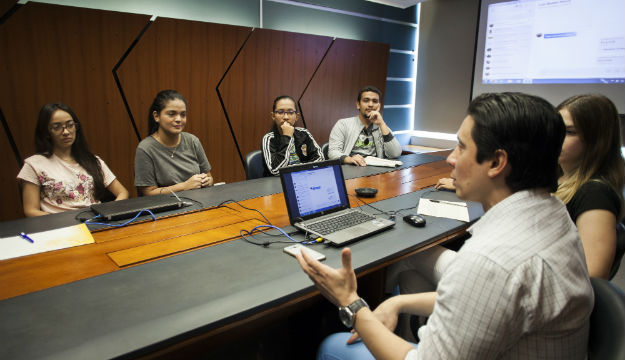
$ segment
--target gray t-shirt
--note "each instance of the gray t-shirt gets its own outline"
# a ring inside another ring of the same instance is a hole
[[[359,134],[357,139],[350,153],[350,157],[356,154],[362,155],[363,157],[372,156],[376,156],[376,150],[373,135],[369,132],[365,132],[364,128],[360,134]]]
[[[135,156],[134,168],[135,176],[134,185],[139,187],[150,186],[156,186],[160,187],[169,186],[183,182],[189,179],[192,175],[209,172],[211,168],[199,139],[195,136],[186,132],[182,132],[180,142],[178,147],[167,147],[158,142],[153,136],[149,136],[142,140],[138,145]]]

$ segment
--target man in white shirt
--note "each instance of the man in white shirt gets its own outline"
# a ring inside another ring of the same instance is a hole
[[[318,359],[347,359],[365,358],[392,359],[480,359],[493,358],[516,359],[585,359],[589,322],[594,300],[580,240],[563,204],[549,194],[557,188],[557,162],[564,136],[563,121],[551,104],[540,98],[518,93],[482,94],[472,101],[458,133],[458,144],[446,161],[453,167],[452,174],[457,195],[462,199],[480,202],[485,210],[484,216],[468,230],[473,234],[443,273],[435,292],[394,296],[371,311],[357,294],[355,274],[351,266],[351,251],[347,248],[342,251],[343,268],[333,269],[304,254],[297,257],[301,266],[325,296],[337,306],[342,320],[357,332],[353,335],[347,333],[335,334],[323,340]],[[430,317],[427,324],[419,330],[420,344],[413,345],[392,333],[401,312]],[[359,336],[363,342],[350,345]]]

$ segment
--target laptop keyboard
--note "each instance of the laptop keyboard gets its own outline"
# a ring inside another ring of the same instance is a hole
[[[306,227],[310,230],[322,235],[326,235],[332,233],[375,219],[375,217],[361,212],[353,211],[348,213],[332,218],[307,225]]]

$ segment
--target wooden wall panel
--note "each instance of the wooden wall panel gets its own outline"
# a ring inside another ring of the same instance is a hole
[[[135,195],[133,167],[134,154],[138,141],[133,125],[137,126],[141,137],[146,136],[148,108],[157,91],[169,88],[178,89],[189,102],[187,130],[200,138],[210,161],[217,181],[239,181],[245,178],[238,148],[243,155],[260,147],[261,138],[271,127],[271,105],[275,97],[284,94],[299,98],[308,127],[320,144],[327,141],[329,132],[338,118],[356,115],[355,100],[358,89],[367,84],[373,84],[384,90],[389,49],[388,45],[341,39],[271,30],[161,18],[150,24],[148,16],[28,2],[9,17],[0,27],[0,53],[5,54],[0,72],[0,105],[21,157],[34,154],[33,135],[38,111],[45,102],[62,101],[74,109],[81,121],[92,150],[106,161],[124,185]],[[0,132],[0,160],[6,168],[0,175],[3,204],[0,209],[0,221],[22,215],[15,179],[19,166],[4,132]],[[116,70],[132,116],[127,112],[111,71],[139,36],[139,40]],[[223,81],[219,89],[230,123],[220,104],[216,87],[222,77]]]
[[[194,134],[200,139],[213,169],[212,173],[216,182],[222,181],[231,182],[245,179],[243,167],[216,92],[217,85],[247,37],[252,28],[164,18],[158,18],[149,27],[136,46],[118,69],[118,74],[141,138],[147,136],[147,119],[150,106],[157,92],[167,89],[175,89],[184,95],[188,102],[186,131]]]
[[[220,89],[235,136],[243,156],[251,151],[260,149],[262,136],[269,130],[272,124],[271,112],[273,100],[279,95],[289,95],[297,99],[302,92],[321,60],[332,40],[327,37],[261,29],[256,28],[224,80]],[[297,126],[303,126],[301,122]]]
[[[4,129],[0,125],[0,163],[2,167],[2,171],[0,171],[0,187],[1,191],[0,214],[0,221],[17,219],[23,217],[23,211],[21,197],[15,177],[19,171],[19,165],[17,160],[6,136]]]
[[[17,0],[0,0],[0,16],[2,16],[9,11],[16,3],[17,5]]]
[[[356,102],[358,91],[366,85],[374,85],[384,92],[386,82],[389,48],[387,44],[341,39],[336,39],[307,90],[300,100],[301,110],[304,116],[307,127],[319,144],[327,142],[332,128],[338,119],[357,115]]]
[[[0,105],[21,155],[25,158],[34,153],[33,135],[39,109],[44,103],[60,101],[70,106],[77,114],[92,151],[102,157],[123,184],[132,192],[132,158],[137,141],[112,75],[112,69],[148,21],[149,16],[52,5],[29,2],[10,17],[0,28],[0,53],[11,55],[3,57],[3,65],[0,69]],[[16,174],[3,172],[1,176],[14,178]]]

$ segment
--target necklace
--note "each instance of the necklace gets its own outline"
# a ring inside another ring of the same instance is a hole
[[[170,156],[170,158],[174,158],[175,153],[179,147],[181,142],[181,139],[179,139],[178,143],[174,149],[171,153]],[[161,136],[157,134],[159,133],[155,133],[155,137],[161,144],[167,148],[167,146],[165,145],[160,137]]]
[[[77,163],[75,159],[70,155],[67,157],[61,157],[60,155],[56,154],[54,155],[63,161],[67,163],[74,164],[76,164]]]

